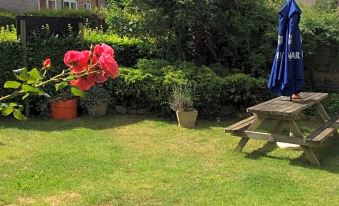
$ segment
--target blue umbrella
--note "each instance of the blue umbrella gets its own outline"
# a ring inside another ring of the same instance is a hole
[[[278,46],[277,47],[276,52],[271,71],[270,77],[268,83],[268,88],[274,93],[278,95],[289,96],[300,92],[304,84],[304,73],[303,56],[301,35],[299,25],[301,10],[295,1],[296,0],[286,0],[284,5],[279,12]]]

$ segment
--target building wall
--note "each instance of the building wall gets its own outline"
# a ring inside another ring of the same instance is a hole
[[[40,8],[46,8],[46,0],[0,0],[0,9],[3,9],[18,12],[25,12],[33,10],[38,10],[40,4]],[[77,0],[78,4],[78,9],[84,8],[83,3],[91,3],[92,5],[92,10],[96,7],[105,7],[105,0]],[[62,0],[57,0],[57,9],[62,9]]]
[[[38,5],[38,0],[0,0],[0,8],[3,9],[12,11],[21,12],[33,10],[37,10],[39,8]]]

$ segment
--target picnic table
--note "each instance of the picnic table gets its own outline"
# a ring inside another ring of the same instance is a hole
[[[253,115],[226,128],[225,131],[242,138],[241,139],[234,150],[240,152],[250,139],[263,140],[275,143],[280,142],[300,145],[306,158],[311,164],[320,166],[320,162],[311,148],[322,146],[324,141],[333,134],[339,137],[337,129],[339,126],[339,117],[338,115],[332,118],[329,117],[322,104],[321,101],[328,97],[328,93],[303,92],[305,93],[301,93],[301,99],[295,99],[291,101],[289,97],[281,96],[259,104],[248,108],[247,112],[252,113]],[[296,122],[300,117],[304,115],[303,111],[306,109],[311,107],[316,109],[316,112],[324,123],[318,128],[310,134],[306,136],[301,132]],[[286,126],[289,127],[289,134],[281,134],[282,131]],[[262,125],[266,125],[267,131],[263,132],[258,130]]]

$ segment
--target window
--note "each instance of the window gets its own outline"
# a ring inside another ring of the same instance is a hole
[[[47,0],[46,3],[48,9],[56,10],[57,9],[57,5],[56,0]]]
[[[63,8],[66,9],[70,9],[74,10],[72,9],[77,9],[77,2],[74,0],[64,0],[63,3]]]
[[[91,10],[91,3],[83,3],[83,6],[85,10]]]

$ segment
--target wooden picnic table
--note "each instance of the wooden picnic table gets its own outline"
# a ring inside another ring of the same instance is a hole
[[[275,143],[276,142],[280,142],[300,145],[307,159],[311,164],[318,165],[321,164],[311,148],[322,146],[323,141],[327,139],[331,134],[338,135],[337,129],[339,126],[339,115],[331,119],[325,110],[321,102],[323,100],[328,97],[328,93],[303,92],[305,93],[301,93],[301,99],[290,100],[290,97],[281,96],[254,106],[248,108],[246,111],[254,115],[230,126],[225,129],[226,132],[230,132],[234,135],[242,138],[236,147],[234,151],[241,151],[250,139],[264,140]],[[324,124],[307,136],[304,136],[300,130],[296,122],[303,115],[303,111],[309,107],[315,108],[317,113],[324,123]],[[288,126],[292,135],[288,134],[280,134],[285,126]],[[268,125],[268,131],[264,132],[258,130],[261,125]]]

